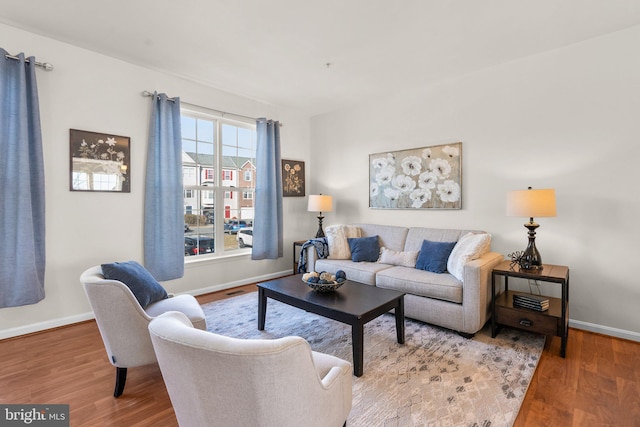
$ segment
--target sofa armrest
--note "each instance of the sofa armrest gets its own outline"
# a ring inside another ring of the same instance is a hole
[[[478,330],[483,327],[490,315],[491,291],[491,273],[494,267],[504,260],[504,255],[494,252],[490,252],[477,259],[466,263],[464,267],[463,286],[463,294],[464,326],[464,330]]]
[[[316,271],[315,270],[315,263],[318,258],[317,253],[315,247],[311,245],[304,250],[306,250],[307,258],[307,267],[306,272]]]

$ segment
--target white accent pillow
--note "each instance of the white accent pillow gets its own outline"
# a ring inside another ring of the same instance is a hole
[[[381,246],[381,254],[378,262],[381,263],[415,268],[416,262],[419,252],[420,251],[407,251],[403,252],[399,251],[391,250]]]
[[[467,262],[478,258],[490,251],[491,235],[487,233],[481,233],[475,234],[470,232],[460,238],[453,249],[448,259],[447,266],[448,272],[462,282],[464,266]]]
[[[325,236],[327,240],[329,251],[328,259],[340,260],[351,259],[351,253],[347,238],[358,238],[362,237],[360,227],[349,225],[334,225],[325,228]]]

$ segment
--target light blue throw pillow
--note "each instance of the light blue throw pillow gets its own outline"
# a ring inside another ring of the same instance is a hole
[[[419,269],[436,273],[445,273],[447,270],[447,260],[457,242],[435,242],[427,240],[424,240],[422,244],[421,249],[416,262],[416,269]]]
[[[357,262],[375,262],[378,260],[380,253],[380,248],[377,234],[376,236],[357,238],[347,238],[352,257],[352,261]]]
[[[125,262],[117,262],[101,265],[104,278],[110,280],[117,280],[125,284],[132,292],[142,307],[145,308],[152,303],[168,298],[167,292],[144,267],[135,261],[127,261]]]

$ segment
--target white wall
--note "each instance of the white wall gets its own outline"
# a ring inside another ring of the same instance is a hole
[[[0,39],[5,50],[15,54],[22,52],[53,64],[56,68],[53,72],[37,71],[45,161],[46,225],[47,264],[45,278],[46,299],[34,305],[0,309],[0,339],[89,318],[90,308],[78,279],[82,271],[93,265],[112,261],[143,260],[142,231],[145,161],[151,98],[141,97],[142,90],[165,92],[171,96],[180,96],[182,101],[201,106],[256,117],[266,116],[284,122],[281,132],[283,158],[309,161],[309,118],[301,114],[237,96],[137,66],[0,24]],[[306,198],[285,198],[285,257],[277,261],[251,261],[248,256],[234,257],[221,260],[188,264],[183,278],[163,283],[169,291],[194,293],[246,283],[287,272],[292,268],[290,242],[301,239],[314,230],[314,217],[306,214]],[[69,192],[69,128],[131,136],[131,192],[126,194]],[[303,210],[306,215],[296,215]]]
[[[505,198],[507,190],[533,188],[556,188],[558,216],[553,218],[540,218],[536,242],[545,263],[570,266],[570,319],[573,326],[640,340],[640,283],[635,266],[639,253],[637,246],[640,236],[637,220],[640,209],[640,169],[637,164],[640,157],[640,57],[634,53],[640,43],[640,26],[628,30],[488,69],[437,85],[399,94],[362,106],[311,118],[311,186],[334,197],[335,211],[328,214],[325,223],[367,222],[414,226],[483,229],[493,234],[493,250],[506,254],[526,247],[525,218],[505,217]],[[374,210],[368,208],[368,154],[426,146],[455,141],[463,141],[463,209],[446,211]]]

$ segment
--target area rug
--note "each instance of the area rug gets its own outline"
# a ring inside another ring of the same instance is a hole
[[[490,327],[486,327],[469,340],[452,331],[409,319],[405,320],[406,338],[403,345],[396,342],[395,317],[391,314],[386,314],[365,325],[364,346],[364,373],[362,377],[353,377],[353,406],[347,423],[348,427],[395,426],[480,426],[484,427],[511,426],[514,422],[544,347],[545,337],[505,328],[495,339],[491,337]],[[301,336],[309,342],[313,350],[330,354],[352,362],[351,331],[350,326],[268,299],[265,331],[257,331],[257,291],[204,305],[208,328],[211,332],[238,338],[277,338],[290,335]]]

